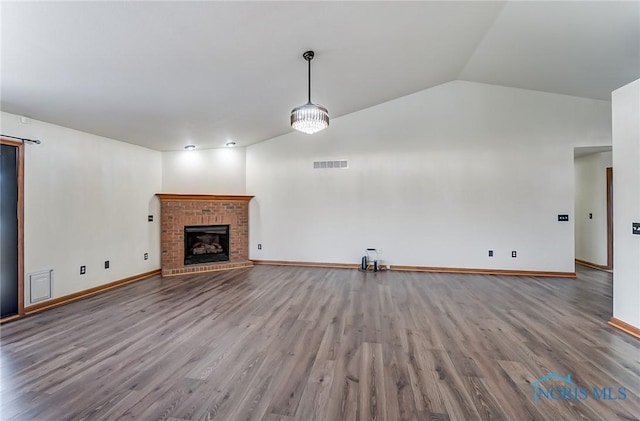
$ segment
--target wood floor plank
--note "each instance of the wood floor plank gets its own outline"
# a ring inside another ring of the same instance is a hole
[[[362,350],[360,354],[359,379],[359,395],[358,395],[360,419],[369,420],[384,420],[387,414],[386,407],[386,400],[384,382],[384,368],[382,354],[382,349],[381,344],[365,342],[362,345]]]
[[[397,272],[362,273],[356,270],[265,266],[250,269],[167,278],[154,277],[0,326],[0,419],[5,420],[228,420],[304,421],[315,420],[540,420],[549,419],[640,420],[640,342],[610,327],[612,297],[611,274],[579,267],[577,279]],[[575,386],[590,388],[626,387],[627,399],[591,399],[585,400],[533,399],[533,382],[551,373],[571,376]]]
[[[481,377],[486,384],[489,390],[496,398],[507,420],[533,420],[544,419],[542,415],[527,398],[522,396],[520,392],[520,388],[509,376],[500,365],[499,362],[493,359],[487,355],[474,352],[473,355],[481,374]]]
[[[311,371],[307,385],[304,390],[301,400],[296,412],[294,419],[311,421],[313,420],[322,421],[327,419],[327,410],[329,406],[330,393],[332,385],[336,362],[332,360],[316,360],[316,361]]]
[[[291,417],[278,414],[267,414],[263,417],[262,421],[290,421],[294,418]]]
[[[422,343],[420,335],[408,330],[408,347],[407,351],[408,359],[407,368],[409,375],[410,382],[414,397],[415,406],[417,411],[431,413],[446,413],[446,406],[444,402],[442,394],[443,390],[439,386],[440,377],[434,365],[430,364],[433,360],[428,358],[428,354],[432,351]]]

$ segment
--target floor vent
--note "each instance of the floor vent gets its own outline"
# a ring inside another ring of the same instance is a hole
[[[52,274],[53,270],[44,270],[46,271],[35,272],[29,274],[30,290],[30,303],[34,303],[45,300],[51,298],[52,290]]]
[[[328,160],[326,161],[313,161],[313,169],[348,169],[348,160]]]

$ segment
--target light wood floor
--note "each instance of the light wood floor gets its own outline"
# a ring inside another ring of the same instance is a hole
[[[304,420],[530,420],[630,420],[640,418],[640,342],[606,325],[611,313],[611,274],[578,267],[578,279],[386,272],[365,274],[355,270],[260,266],[251,269],[171,278],[153,278],[1,326],[1,420]],[[552,372],[571,377],[577,387],[627,387],[627,400],[533,400],[533,381]]]

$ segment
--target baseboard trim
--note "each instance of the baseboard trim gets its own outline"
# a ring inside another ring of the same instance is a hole
[[[312,262],[287,261],[265,260],[252,260],[255,265],[267,265],[290,266],[308,267],[331,268],[336,268],[357,269],[362,265],[357,264],[341,263]]]
[[[122,286],[149,278],[156,275],[160,275],[161,271],[159,268],[148,272],[136,275],[78,292],[27,307],[25,307],[25,315],[30,315],[56,307],[101,293]]]
[[[472,274],[499,275],[528,276],[576,278],[576,272],[560,272],[538,271],[509,270],[493,269],[448,268],[442,267],[404,266],[394,265],[386,270],[397,271],[432,272],[437,273]],[[361,264],[338,263],[316,262],[280,261],[274,260],[253,260],[254,265],[270,265],[309,267],[360,269]]]
[[[640,340],[640,329],[621,320],[613,317],[608,321],[608,324]]]
[[[426,272],[441,273],[464,274],[502,275],[519,276],[551,277],[568,278],[576,278],[577,276],[575,272],[563,272],[541,271],[515,270],[493,269],[458,268],[446,267],[435,267],[409,266],[392,265],[390,271],[405,271]]]
[[[611,273],[613,271],[606,266],[602,265],[598,265],[584,260],[579,259],[575,259],[575,263],[579,265],[606,272]]]
[[[21,315],[17,314],[14,315],[5,317],[5,318],[0,319],[0,324],[6,323],[11,321],[16,320],[22,317]]]

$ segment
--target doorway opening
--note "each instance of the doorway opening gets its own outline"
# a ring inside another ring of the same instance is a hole
[[[575,260],[577,264],[605,271],[611,272],[613,268],[613,193],[612,147],[607,145],[602,147],[579,147],[574,149],[575,195],[574,228],[575,236]]]

